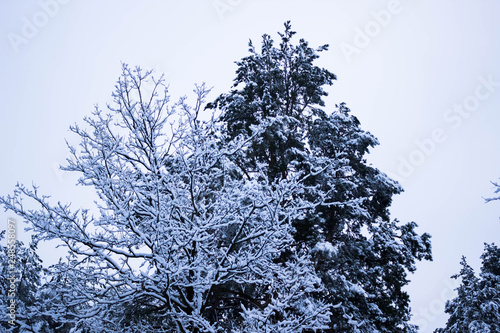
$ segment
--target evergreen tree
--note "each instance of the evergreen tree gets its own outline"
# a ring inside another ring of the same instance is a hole
[[[0,246],[0,327],[3,332],[10,332],[14,333],[23,332],[53,333],[56,328],[61,333],[65,332],[58,323],[53,321],[51,317],[44,315],[41,310],[45,302],[42,295],[45,287],[42,281],[44,275],[42,262],[36,252],[36,245],[33,243],[26,247],[23,243],[14,239],[8,239],[7,246]],[[5,231],[0,232],[0,240],[4,239]]]
[[[276,47],[270,35],[264,35],[260,52],[249,42],[250,54],[239,62],[233,89],[207,106],[221,110],[228,142],[237,138],[251,140],[250,148],[232,158],[248,179],[259,179],[258,170],[266,169],[269,178],[277,184],[290,178],[299,178],[304,184],[304,191],[300,195],[302,199],[315,204],[301,216],[293,221],[295,246],[282,252],[281,259],[283,263],[300,251],[307,251],[314,257],[316,271],[328,290],[315,296],[333,306],[329,331],[338,332],[408,332],[416,330],[408,322],[410,315],[408,294],[401,289],[408,283],[407,272],[415,271],[415,260],[431,259],[430,235],[416,235],[414,222],[402,225],[397,221],[391,221],[388,209],[394,195],[402,191],[399,184],[368,164],[364,155],[378,143],[375,137],[361,129],[358,119],[352,115],[345,104],[341,104],[330,114],[323,110],[325,105],[322,97],[328,95],[322,87],[332,84],[336,78],[334,74],[313,64],[321,51],[327,50],[327,44],[314,50],[301,38],[297,46],[291,43],[294,35],[290,23],[286,21],[284,33],[280,33],[281,43]]]
[[[437,329],[436,332],[448,333],[457,332],[476,332],[487,333],[500,332],[500,250],[495,244],[485,244],[485,250],[481,256],[482,262],[481,271],[478,278],[475,274],[473,269],[467,263],[463,256],[461,263],[462,268],[459,274],[453,276],[453,278],[461,278],[463,283],[457,288],[458,294],[456,298],[447,302],[445,310],[450,316],[444,329]]]

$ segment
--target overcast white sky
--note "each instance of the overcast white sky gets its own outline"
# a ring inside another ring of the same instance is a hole
[[[500,4],[499,0],[386,1],[302,1],[280,0],[118,1],[64,0],[26,1],[0,0],[0,88],[1,106],[0,135],[1,162],[0,195],[10,194],[18,180],[27,185],[36,182],[42,192],[64,202],[72,201],[75,208],[89,204],[89,192],[74,185],[77,177],[56,170],[68,153],[64,139],[75,141],[67,128],[90,113],[96,103],[104,107],[109,98],[123,62],[166,73],[173,99],[190,94],[194,83],[206,82],[214,88],[211,99],[230,88],[236,67],[233,62],[247,55],[247,42],[250,37],[257,45],[263,32],[276,36],[286,20],[291,20],[294,30],[314,46],[330,43],[331,49],[317,62],[339,76],[331,90],[326,105],[333,109],[335,103],[346,102],[365,128],[379,138],[381,144],[371,152],[369,161],[402,183],[406,191],[395,199],[391,216],[405,222],[415,220],[420,226],[419,231],[432,233],[434,262],[420,264],[409,288],[415,321],[425,333],[443,325],[447,317],[442,311],[444,300],[453,297],[449,277],[460,270],[459,261],[463,254],[478,271],[484,241],[500,243],[500,202],[484,203],[483,197],[492,196],[493,188],[490,182],[500,178]],[[47,264],[55,261],[63,252],[44,247],[40,251]],[[9,214],[2,211],[0,217],[6,223]],[[27,235],[20,230],[20,239]]]

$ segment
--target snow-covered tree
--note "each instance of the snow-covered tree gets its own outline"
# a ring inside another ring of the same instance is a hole
[[[482,262],[481,271],[478,278],[475,274],[473,268],[468,265],[464,257],[461,262],[462,268],[459,274],[452,276],[455,278],[461,278],[462,284],[457,288],[458,296],[454,299],[447,302],[445,310],[450,316],[444,329],[437,329],[436,332],[476,332],[487,333],[500,332],[500,250],[495,244],[485,244],[485,250],[481,256]]]
[[[468,265],[465,257],[462,257],[461,263],[462,267],[460,273],[451,277],[456,279],[461,278],[462,284],[457,288],[458,294],[456,298],[447,302],[445,310],[450,316],[445,328],[436,329],[435,333],[462,332],[500,332],[500,248],[494,244],[489,244],[485,243],[485,250],[481,256],[482,262],[481,271],[478,278],[475,274],[473,268]],[[495,194],[500,193],[500,184],[492,182],[495,187]],[[486,202],[500,199],[497,195],[496,197],[486,198]]]
[[[17,241],[13,238],[8,238],[6,246],[0,246],[0,327],[3,332],[10,332],[15,333],[22,332],[53,333],[55,328],[59,328],[58,332],[62,333],[61,326],[50,318],[43,315],[38,309],[43,303],[40,297],[43,286],[43,270],[42,263],[36,252],[36,246],[33,242],[29,247],[24,246],[23,242]],[[0,240],[5,237],[5,231],[0,233]]]
[[[41,298],[46,301],[37,310],[56,321],[74,325],[73,332],[302,332],[328,327],[331,305],[316,296],[324,292],[323,284],[313,267],[317,264],[308,250],[294,240],[294,221],[303,220],[318,204],[306,199],[307,179],[297,172],[277,181],[261,163],[254,163],[251,171],[241,168],[239,159],[252,149],[251,145],[267,131],[267,124],[256,123],[250,135],[226,137],[214,116],[204,121],[198,117],[208,91],[204,85],[195,87],[197,99],[194,107],[190,107],[185,98],[171,105],[162,77],[156,80],[151,72],[125,66],[113,94],[114,102],[106,113],[97,107],[91,116],[85,119],[86,127],[75,126],[70,129],[82,139],[79,148],[69,147],[72,155],[63,169],[81,174],[79,185],[94,187],[97,195],[95,208],[73,210],[69,204],[54,203],[36,187],[17,186],[13,195],[0,198],[4,206],[28,222],[38,241],[59,239],[69,250],[67,259],[50,268],[52,276]],[[26,210],[22,200],[32,200],[41,207],[37,210]],[[289,251],[285,261],[281,257]]]
[[[303,38],[295,46],[292,41],[294,35],[290,23],[286,21],[284,33],[280,33],[281,43],[276,46],[270,35],[264,35],[260,51],[250,42],[250,55],[237,62],[238,67],[232,91],[219,97],[207,107],[221,110],[228,144],[238,137],[251,141],[249,148],[230,157],[249,180],[259,179],[265,169],[269,178],[278,183],[300,178],[305,189],[294,198],[310,202],[313,207],[293,220],[295,245],[282,253],[280,260],[286,262],[302,251],[310,252],[315,263],[315,269],[327,289],[316,298],[333,305],[329,332],[410,332],[416,329],[408,323],[410,318],[409,297],[402,288],[408,283],[407,273],[415,271],[415,260],[431,259],[430,235],[417,235],[414,222],[402,225],[397,221],[391,221],[388,209],[394,195],[402,191],[399,184],[377,169],[369,165],[363,156],[379,142],[374,136],[362,130],[358,119],[351,114],[349,108],[342,102],[331,114],[324,111],[325,85],[331,85],[336,78],[334,74],[313,64],[320,52],[328,49],[326,45],[313,50]]]

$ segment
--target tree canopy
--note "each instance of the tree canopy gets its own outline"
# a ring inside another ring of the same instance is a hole
[[[445,312],[450,315],[445,328],[436,329],[435,333],[462,332],[496,332],[500,331],[500,249],[497,245],[485,243],[484,253],[481,256],[482,262],[481,271],[477,277],[474,270],[467,262],[465,257],[462,257],[461,264],[462,268],[459,274],[453,275],[452,278],[457,279],[461,278],[461,285],[457,288],[458,296],[455,298],[446,302]],[[500,193],[500,185],[497,183],[492,183],[495,187],[495,194]],[[484,200],[487,202],[500,199],[500,197],[496,196]]]
[[[271,36],[265,35],[259,52],[250,41],[250,55],[239,62],[233,90],[220,96],[209,108],[220,108],[228,141],[236,137],[251,139],[251,148],[238,158],[237,164],[250,179],[256,166],[264,165],[270,179],[279,182],[296,176],[304,180],[303,200],[317,204],[302,217],[293,221],[296,249],[307,249],[314,258],[316,273],[320,276],[327,291],[317,297],[333,305],[330,330],[341,332],[406,332],[416,329],[407,322],[410,318],[409,297],[402,288],[408,283],[407,272],[414,272],[416,260],[431,259],[430,234],[418,235],[415,231],[416,224],[412,222],[403,225],[390,219],[389,208],[393,196],[403,191],[398,183],[366,162],[365,155],[379,142],[373,135],[361,129],[359,121],[343,102],[332,111],[327,113],[322,97],[327,95],[324,86],[331,85],[336,78],[334,74],[313,64],[321,52],[328,49],[328,44],[313,50],[303,38],[295,45],[291,42],[295,33],[287,21],[284,32],[279,34],[282,42],[275,47]]]
[[[494,244],[485,244],[485,249],[481,256],[482,262],[481,271],[477,277],[473,269],[469,266],[464,256],[461,262],[462,268],[459,274],[452,276],[457,279],[461,278],[462,281],[457,290],[458,294],[456,298],[447,302],[445,310],[450,316],[445,328],[436,330],[436,332],[476,332],[491,333],[500,331],[500,248]]]
[[[403,289],[418,260],[431,260],[430,234],[416,234],[416,222],[404,223],[391,219],[389,209],[393,196],[402,191],[401,185],[367,163],[365,156],[379,141],[371,134],[361,129],[360,122],[343,102],[328,112],[322,98],[328,94],[323,87],[331,85],[336,78],[334,74],[313,64],[327,45],[314,49],[303,39],[292,43],[295,33],[287,21],[277,46],[269,35],[264,35],[260,51],[250,42],[250,55],[239,61],[233,88],[210,103],[205,103],[209,92],[205,85],[196,86],[194,107],[184,98],[171,104],[163,77],[157,78],[152,72],[124,65],[107,113],[97,107],[83,125],[70,128],[81,139],[79,147],[69,147],[72,157],[62,169],[80,174],[79,185],[94,187],[99,199],[93,209],[72,210],[69,204],[52,204],[38,189],[18,185],[13,195],[0,198],[5,207],[28,221],[38,241],[56,239],[63,241],[69,252],[68,257],[51,267],[45,302],[36,311],[55,322],[72,326],[74,332],[334,332],[414,332],[417,328],[409,323],[411,314],[408,295]],[[40,210],[26,210],[21,198],[31,199],[39,204]]]

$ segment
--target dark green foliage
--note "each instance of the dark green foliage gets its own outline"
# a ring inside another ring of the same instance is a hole
[[[0,316],[0,327],[7,332],[11,332],[15,333],[22,332],[53,333],[53,332],[64,333],[69,331],[69,327],[58,323],[48,316],[43,313],[46,302],[43,290],[46,286],[42,284],[43,269],[42,262],[36,252],[37,247],[32,243],[28,248],[21,241],[15,241],[15,246],[11,247],[9,241],[7,246],[0,246]],[[13,321],[8,307],[11,303],[11,299],[15,299],[15,318]],[[0,233],[0,240],[4,238],[5,231]]]
[[[255,169],[258,163],[267,163],[271,178],[285,178],[289,163],[295,160],[300,160],[300,155],[305,149],[304,135],[312,122],[314,113],[310,109],[324,105],[322,97],[327,95],[322,86],[331,85],[336,78],[333,73],[313,65],[314,60],[319,57],[317,53],[328,49],[328,44],[315,50],[310,48],[305,40],[301,39],[298,45],[292,45],[291,40],[295,32],[291,30],[291,25],[287,21],[284,33],[280,34],[282,40],[278,48],[269,35],[264,35],[260,54],[250,40],[249,47],[251,55],[239,61],[233,88],[240,88],[220,97],[206,107],[212,108],[219,107],[224,110],[222,119],[227,125],[227,133],[230,140],[239,135],[253,135],[252,127],[267,122],[265,130],[254,138],[252,150],[248,152],[247,159],[242,164],[250,170]]]
[[[464,256],[461,262],[462,268],[459,274],[453,276],[453,278],[461,278],[462,282],[458,289],[458,296],[454,299],[447,302],[445,310],[450,316],[445,328],[436,330],[436,332],[450,333],[455,332],[478,332],[487,333],[500,332],[500,249],[494,244],[485,244],[485,249],[481,257],[482,263],[481,271],[478,278],[475,274],[473,268],[468,265]]]
[[[416,329],[409,324],[410,312],[408,294],[401,289],[408,283],[407,273],[415,271],[415,260],[431,260],[430,236],[426,233],[420,236],[414,231],[417,225],[413,222],[403,225],[390,219],[389,209],[394,195],[402,191],[400,185],[366,162],[365,156],[378,142],[374,136],[360,128],[360,122],[343,102],[330,115],[323,110],[324,104],[322,97],[326,96],[323,86],[332,84],[336,78],[334,74],[313,64],[319,52],[327,49],[326,45],[314,50],[302,38],[296,46],[292,44],[293,31],[287,21],[278,47],[268,35],[264,35],[260,52],[250,43],[250,55],[239,62],[233,91],[219,97],[207,107],[222,109],[222,119],[226,124],[226,141],[242,136],[252,141],[251,148],[236,162],[249,178],[257,176],[256,170],[265,170],[273,181],[297,177],[305,184],[301,199],[316,203],[315,208],[307,211],[303,217],[294,221],[296,247],[283,252],[281,259],[284,263],[296,251],[311,251],[316,263],[316,270],[327,289],[327,293],[317,296],[333,305],[330,332],[411,332]]]

